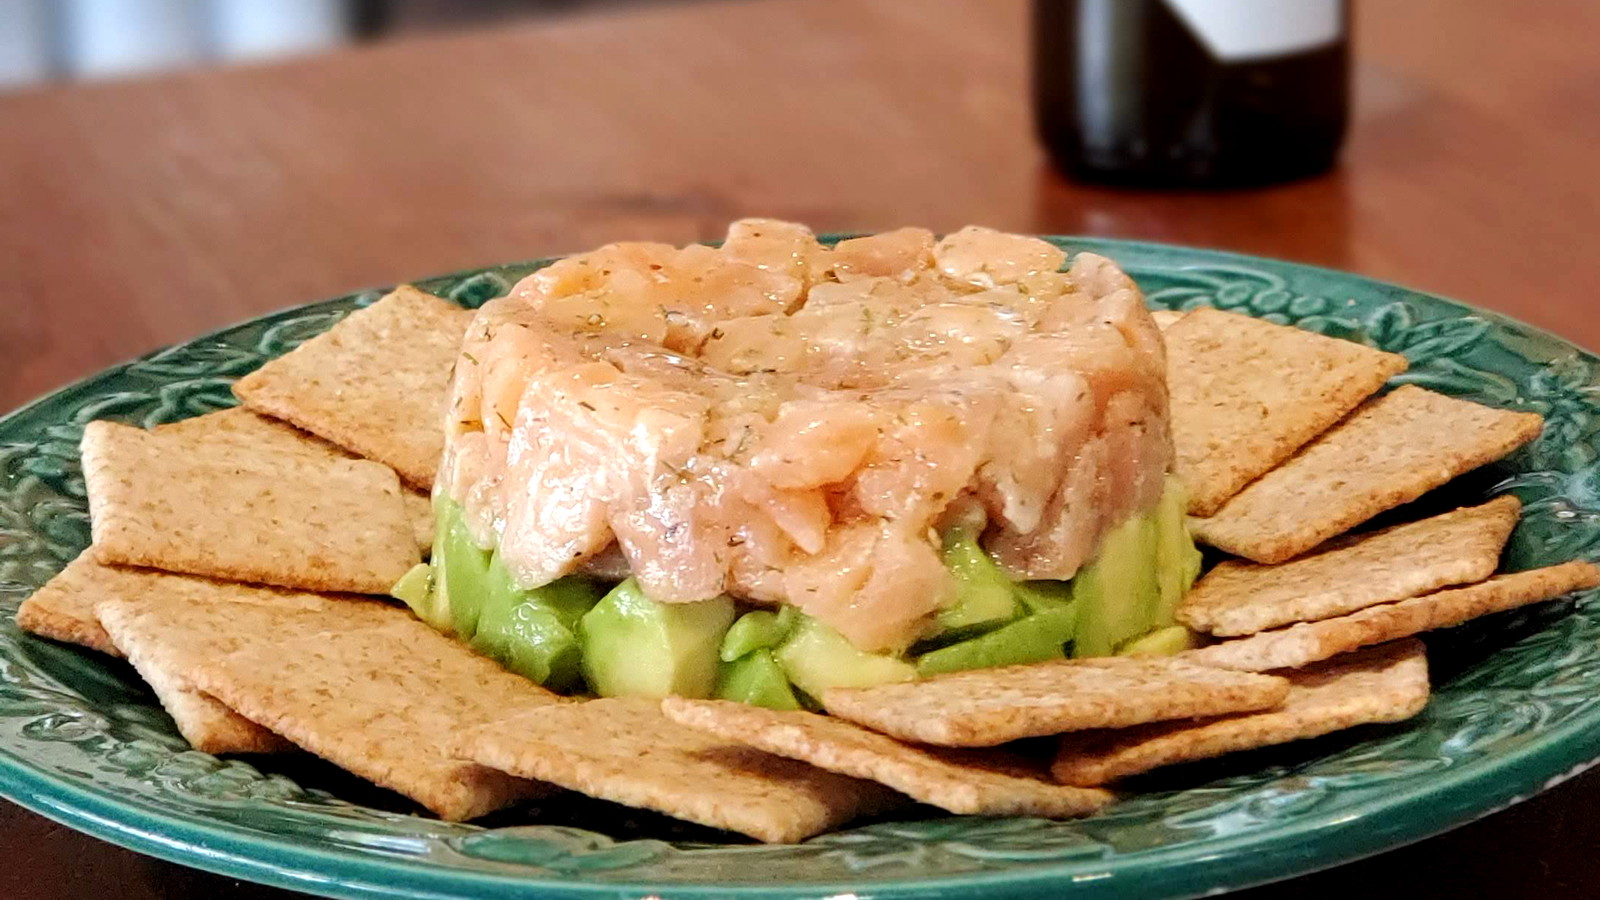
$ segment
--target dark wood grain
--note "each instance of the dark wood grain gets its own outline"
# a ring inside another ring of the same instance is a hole
[[[1144,193],[1081,188],[1051,173],[1033,139],[1026,103],[1026,4],[1020,0],[753,0],[593,15],[497,32],[415,40],[285,64],[0,95],[0,410],[119,360],[249,316],[357,288],[634,237],[686,241],[718,235],[728,219],[749,213],[795,218],[827,230],[918,224],[944,230],[972,221],[1015,230],[1121,236],[1212,246],[1345,268],[1508,312],[1590,347],[1600,347],[1600,317],[1591,312],[1600,283],[1599,68],[1593,48],[1600,6],[1587,0],[1387,0],[1359,5],[1356,121],[1342,167],[1325,177],[1271,189],[1234,193]],[[1247,896],[1255,900],[1283,897],[1589,897],[1600,895],[1600,866],[1592,861],[1600,776],[1589,775],[1507,813],[1411,848]],[[21,898],[279,896],[115,849],[7,805],[0,809],[0,896]]]

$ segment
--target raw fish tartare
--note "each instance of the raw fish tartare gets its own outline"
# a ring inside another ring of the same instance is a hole
[[[547,684],[602,693],[711,694],[752,679],[776,690],[781,706],[831,685],[914,678],[917,673],[1108,653],[1166,625],[1199,564],[1167,473],[1172,459],[1163,342],[1136,286],[1111,260],[1030,238],[972,226],[942,238],[912,227],[823,246],[806,227],[772,219],[735,222],[722,246],[621,243],[564,259],[534,273],[477,313],[456,363],[436,498],[440,530],[428,583],[409,592],[427,617]]]

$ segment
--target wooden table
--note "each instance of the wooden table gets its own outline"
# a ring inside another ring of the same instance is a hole
[[[1136,193],[1074,187],[1048,170],[1031,135],[1026,93],[1026,4],[1021,0],[755,0],[586,16],[485,34],[410,41],[280,65],[0,95],[0,410],[127,357],[272,309],[380,283],[635,237],[686,241],[718,235],[729,218],[754,214],[800,219],[827,231],[921,224],[943,231],[972,221],[1020,231],[1113,235],[1214,246],[1344,268],[1501,310],[1599,348],[1600,318],[1589,311],[1600,282],[1600,186],[1593,147],[1600,145],[1600,74],[1590,38],[1600,31],[1600,7],[1585,0],[1545,0],[1536,10],[1495,0],[1388,0],[1360,5],[1355,126],[1341,170],[1323,178],[1252,193]],[[1598,775],[1587,775],[1529,803],[1439,839],[1248,897],[1589,897],[1600,894]],[[113,849],[8,805],[0,808],[0,895],[29,900],[86,896],[207,897],[232,889],[221,879]],[[283,896],[247,886],[232,896]]]

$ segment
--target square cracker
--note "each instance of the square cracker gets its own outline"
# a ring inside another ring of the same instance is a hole
[[[278,752],[292,748],[286,740],[237,715],[219,702],[194,688],[180,675],[142,652],[143,646],[132,642],[125,653],[103,628],[94,609],[97,603],[113,597],[137,597],[152,592],[163,592],[190,602],[245,599],[258,588],[137,569],[102,566],[86,551],[47,584],[24,601],[18,611],[17,622],[25,631],[90,647],[120,657],[125,656],[150,686],[182,736],[197,750],[213,754]]]
[[[99,602],[118,597],[136,597],[163,592],[182,602],[205,603],[249,598],[261,589],[145,570],[102,566],[86,551],[23,603],[16,614],[19,626],[32,633],[89,646],[115,656],[125,656],[153,690],[183,736],[195,749],[210,753],[263,753],[289,749],[287,741],[244,719],[187,683],[180,675],[142,653],[143,647],[136,643],[122,649],[103,628],[94,609]]]
[[[1156,309],[1151,311],[1151,316],[1160,330],[1164,332],[1186,315],[1184,311],[1165,309]]]
[[[653,810],[699,824],[741,833],[768,843],[793,843],[830,829],[859,816],[893,807],[904,800],[876,783],[849,778],[669,722],[656,699],[618,697],[537,710],[517,718],[503,718],[460,736],[453,747],[457,755],[512,774],[544,781],[624,805]]]
[[[1196,537],[1209,545],[1259,563],[1277,563],[1292,558],[1386,510],[1410,501],[1463,473],[1501,458],[1540,435],[1543,420],[1539,415],[1496,409],[1408,385],[1367,403],[1285,463],[1249,485],[1212,516],[1191,521]]]
[[[801,711],[776,711],[729,701],[669,698],[662,703],[662,711],[674,722],[764,751],[811,764],[825,770],[881,783],[918,800],[957,814],[1065,818],[1095,812],[1113,799],[1109,792],[1048,784],[1018,761],[994,760],[1000,750],[975,751],[912,746],[834,717]]]
[[[1484,504],[1330,543],[1326,549],[1273,567],[1231,560],[1220,563],[1198,581],[1177,610],[1177,618],[1193,628],[1219,636],[1245,635],[1284,625],[1329,618],[1378,604],[1405,599],[1452,585],[1478,582],[1494,574],[1502,550],[1517,522],[1521,504],[1509,493]]]
[[[243,407],[232,407],[173,422],[157,425],[150,429],[152,433],[163,435],[181,435],[197,443],[216,442],[232,446],[266,449],[279,453],[297,455],[310,460],[340,460],[353,458],[351,454],[324,440],[278,420],[259,415]]]
[[[1277,709],[1194,722],[1161,723],[1124,729],[1063,736],[1051,773],[1064,784],[1091,787],[1164,766],[1313,737],[1364,724],[1401,721],[1419,713],[1428,701],[1430,690],[1427,664],[1421,641],[1408,639],[1342,656],[1289,674],[1292,686],[1283,705]]]
[[[149,432],[109,422],[91,422],[85,430],[82,447],[95,556],[101,563],[145,566],[173,572],[315,590],[383,593],[420,558],[415,535],[395,474],[382,465],[362,460],[321,459],[259,446],[215,440],[193,432]]]
[[[1406,370],[1406,358],[1347,341],[1212,308],[1199,308],[1164,330],[1168,362],[1171,424],[1175,454],[1174,471],[1189,492],[1189,512],[1194,515],[1209,516],[1247,484],[1275,467],[1382,387],[1389,377]]]
[[[151,688],[183,737],[198,751],[215,754],[264,753],[292,750],[292,743],[240,715],[193,685],[171,661],[158,643],[152,643],[143,631],[123,629],[109,636]],[[195,607],[235,603],[265,603],[297,608],[317,608],[324,605],[361,602],[152,571],[99,565],[85,552],[76,564],[84,566],[79,583],[85,603],[92,604],[98,625],[98,611],[102,605],[157,597],[171,605]],[[238,634],[217,634],[209,643],[213,652],[226,652],[238,646],[242,639]]]
[[[416,543],[419,551],[424,558],[430,556],[435,534],[436,523],[431,499],[427,494],[412,488],[403,488],[402,493],[402,500],[407,512],[407,516],[412,525],[413,539]]]
[[[1283,700],[1289,682],[1272,676],[1241,680],[1214,677],[1218,671],[1177,658],[1139,658],[1119,657],[1059,661],[946,674],[920,681],[865,688],[837,688],[827,691],[821,701],[829,713],[904,740],[947,746],[991,746],[1022,738],[1093,728],[1118,727],[1155,721],[1271,708]]]
[[[1552,599],[1577,590],[1600,586],[1600,568],[1582,560],[1500,576],[1481,583],[1372,607],[1348,615],[1260,633],[1189,652],[1184,656],[1195,662],[1233,670],[1256,672],[1299,667],[1362,647],[1456,625],[1478,617]]]
[[[365,458],[388,464],[412,487],[430,489],[444,445],[443,416],[453,367],[472,312],[409,286],[401,286],[368,308],[357,310],[325,332],[236,382],[234,392],[248,408],[289,422]]]
[[[16,622],[23,631],[60,641],[81,645],[117,657],[123,656],[97,619],[94,609],[95,600],[103,592],[102,573],[109,570],[95,562],[92,553],[85,551],[21,603],[16,614]]]
[[[557,697],[430,628],[402,610],[380,602],[348,599],[308,607],[294,600],[266,597],[265,593],[254,602],[194,604],[164,593],[103,601],[98,608],[103,624],[120,646],[137,641],[152,658],[245,717],[361,777],[409,797],[447,820],[467,820],[542,792],[543,787],[449,756],[443,748],[455,733],[559,701]]]
[[[228,442],[304,456],[309,459],[336,460],[359,458],[331,443],[278,420],[259,415],[244,407],[235,407],[157,426],[151,431],[164,434],[178,433],[192,435],[197,439]],[[414,534],[420,550],[426,554],[431,547],[434,535],[434,522],[431,501],[427,492],[407,485],[401,495],[412,522]]]

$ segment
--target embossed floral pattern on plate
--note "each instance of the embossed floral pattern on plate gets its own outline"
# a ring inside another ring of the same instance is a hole
[[[330,895],[525,896],[828,896],[976,896],[1002,889],[1016,896],[1177,897],[1292,875],[1427,835],[1497,809],[1570,774],[1600,754],[1600,607],[1593,598],[1488,620],[1430,638],[1437,694],[1419,719],[1145,776],[1127,798],[1095,818],[1075,822],[936,816],[869,824],[789,847],[723,843],[720,836],[591,801],[558,801],[481,825],[441,824],[318,766],[278,759],[224,760],[190,751],[129,668],[95,654],[24,636],[10,619],[18,603],[88,544],[87,518],[76,446],[84,422],[103,417],[150,426],[229,405],[231,380],[321,331],[380,293],[369,291],[264,317],[151,355],[72,385],[0,421],[0,790],[34,809],[137,849],[231,874]],[[1064,247],[1107,253],[1134,273],[1154,306],[1183,309],[1211,305],[1382,347],[1412,360],[1404,381],[1502,406],[1539,411],[1548,421],[1541,440],[1495,468],[1466,477],[1435,502],[1464,502],[1492,491],[1515,490],[1527,507],[1506,559],[1512,569],[1600,553],[1600,376],[1595,357],[1524,325],[1431,296],[1345,274],[1228,254],[1127,242],[1062,239]],[[420,283],[471,307],[501,293],[540,262],[467,272]]]

